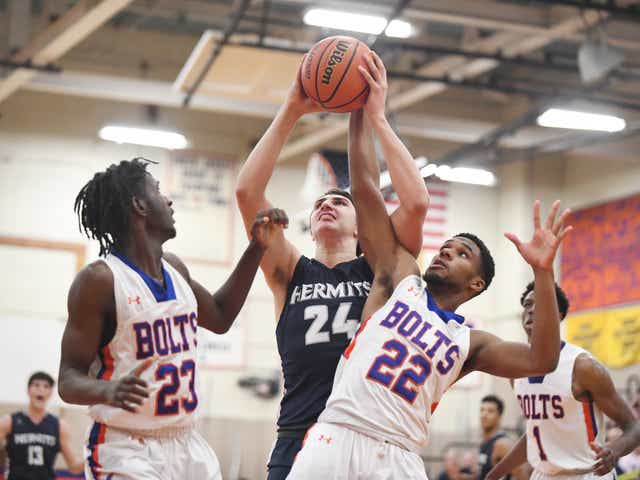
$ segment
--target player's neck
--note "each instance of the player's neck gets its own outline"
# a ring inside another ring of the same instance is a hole
[[[458,293],[453,293],[447,288],[442,288],[438,285],[433,285],[427,282],[427,286],[431,295],[439,308],[446,311],[455,312],[457,308],[467,300],[467,298],[462,292]]]
[[[30,404],[28,405],[27,411],[27,415],[34,424],[40,423],[46,414],[46,409],[36,407]]]
[[[493,428],[489,430],[484,430],[483,433],[483,441],[487,441],[494,436],[501,430],[500,425],[500,423]]]
[[[144,272],[152,278],[159,279],[163,279],[161,258],[162,258],[162,242],[143,234],[141,235],[135,235],[129,241],[117,246],[117,250]]]
[[[352,260],[355,258],[355,252],[356,248],[352,241],[348,240],[334,241],[317,242],[314,258],[318,261],[331,268],[340,263]]]

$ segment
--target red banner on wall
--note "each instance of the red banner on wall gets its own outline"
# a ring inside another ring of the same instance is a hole
[[[562,286],[571,301],[571,312],[640,301],[640,194],[573,212],[568,223],[574,226],[574,230],[563,244],[561,264],[561,272]]]

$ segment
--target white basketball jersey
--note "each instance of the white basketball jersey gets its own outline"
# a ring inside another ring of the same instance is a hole
[[[91,416],[95,421],[113,427],[131,430],[155,430],[166,427],[185,427],[193,425],[198,403],[196,391],[197,327],[197,303],[192,290],[181,274],[162,259],[164,287],[153,280],[124,257],[117,254],[109,254],[104,260],[113,273],[116,311],[116,329],[114,337],[100,352],[90,371],[94,377],[106,380],[116,380],[124,376],[147,359],[153,358],[153,364],[142,373],[141,378],[147,382],[150,395],[136,414],[121,409],[102,404],[91,406],[89,410]]]
[[[387,441],[417,454],[427,444],[432,410],[450,385],[456,380],[468,354],[471,330],[462,325],[463,317],[439,309],[425,288],[420,277],[411,275],[400,282],[385,305],[362,323],[357,334],[343,355],[338,366],[331,395],[318,421],[342,425],[376,439]]]
[[[594,440],[600,444],[604,443],[603,415],[593,402],[580,402],[573,397],[572,388],[573,371],[575,360],[581,353],[588,353],[582,348],[563,342],[558,365],[555,371],[541,377],[520,378],[514,381],[514,389],[526,420],[527,448],[527,459],[534,469],[545,474],[553,475],[563,470],[581,470],[591,468],[595,463],[595,455],[589,445]]]

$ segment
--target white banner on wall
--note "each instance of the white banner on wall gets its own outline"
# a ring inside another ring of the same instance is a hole
[[[246,366],[246,340],[245,319],[243,313],[240,313],[238,317],[228,332],[222,335],[215,334],[201,327],[198,330],[198,368],[242,368]]]

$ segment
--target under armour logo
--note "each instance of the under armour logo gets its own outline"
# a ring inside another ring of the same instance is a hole
[[[332,440],[332,437],[326,436],[323,434],[321,434],[318,439],[319,441],[323,441],[327,443],[328,444],[330,444]]]
[[[131,304],[135,303],[139,305],[141,302],[140,296],[133,297],[129,296],[128,299],[128,303]]]

